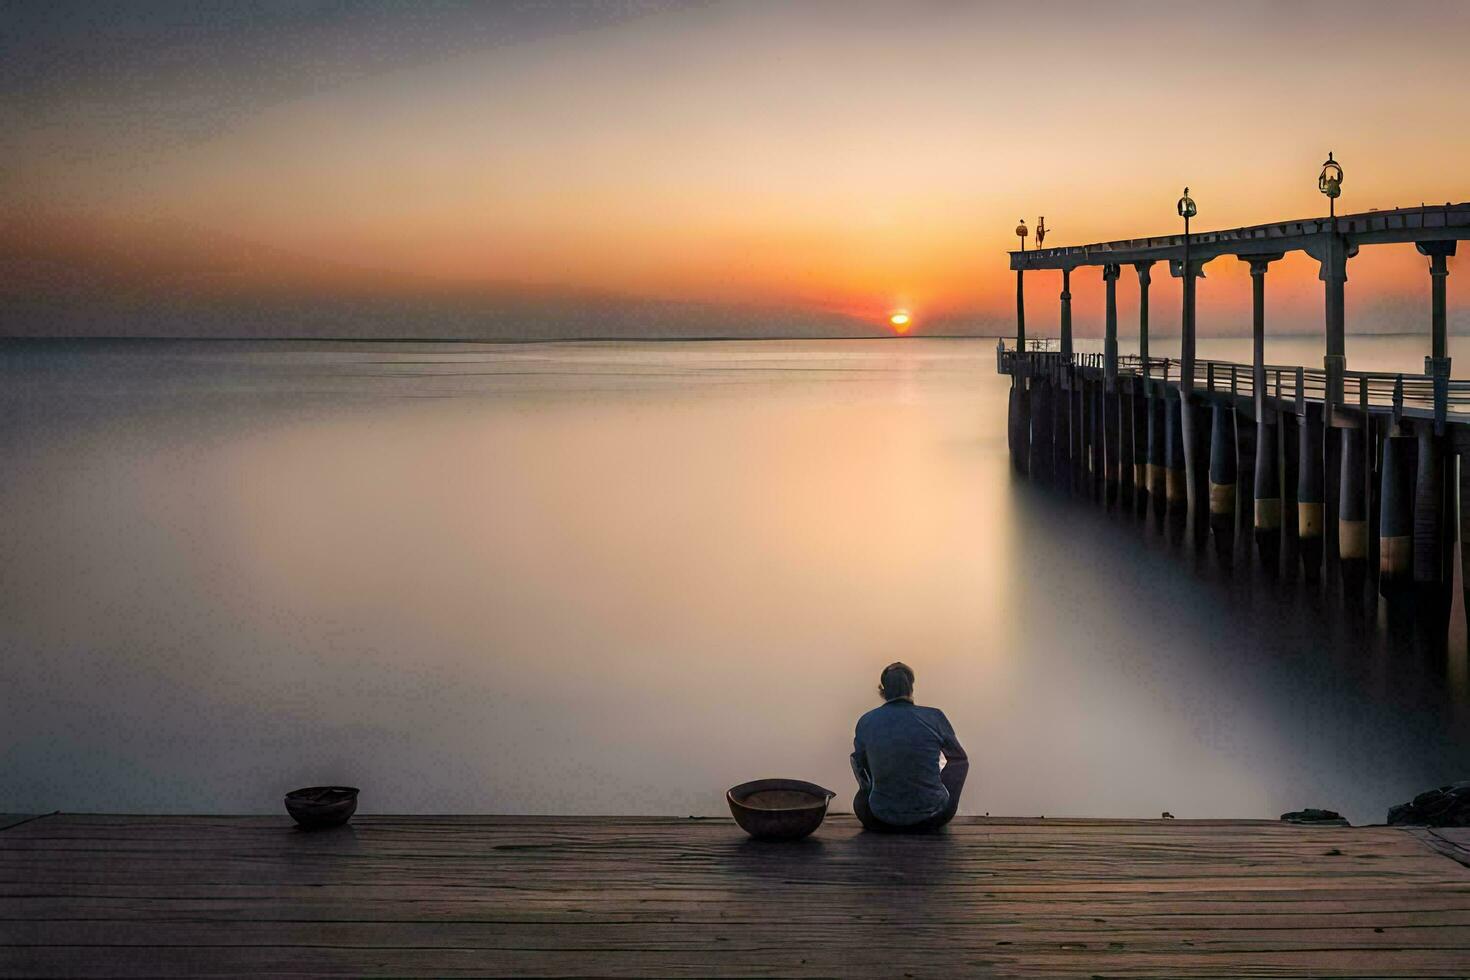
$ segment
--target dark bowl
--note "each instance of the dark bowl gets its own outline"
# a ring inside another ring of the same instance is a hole
[[[319,829],[345,824],[356,811],[359,789],[354,787],[324,786],[299,789],[287,794],[285,798],[286,809],[299,826],[308,829]]]
[[[754,838],[769,840],[794,840],[806,837],[818,828],[823,821],[830,801],[836,793],[813,783],[789,779],[763,779],[740,784],[727,791],[727,800],[736,823]]]

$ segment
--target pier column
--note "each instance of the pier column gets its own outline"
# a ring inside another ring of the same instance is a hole
[[[1182,282],[1183,301],[1181,343],[1179,405],[1184,490],[1188,512],[1198,521],[1206,511],[1208,461],[1201,456],[1206,437],[1202,429],[1204,422],[1193,392],[1196,357],[1195,316],[1196,279],[1203,277],[1202,262],[1194,258],[1170,264],[1177,265]]]
[[[1196,355],[1195,280],[1203,277],[1202,261],[1195,259],[1187,260],[1171,260],[1171,271],[1182,280],[1181,348],[1180,365],[1181,374],[1180,387],[1181,393],[1193,390]]]
[[[1380,553],[1379,582],[1380,592],[1387,597],[1399,596],[1409,588],[1413,578],[1413,475],[1409,458],[1413,440],[1400,437],[1390,437],[1384,441],[1380,520]]]
[[[1026,347],[1024,290],[1023,281],[1024,269],[1016,268],[1016,282],[1017,336],[1017,351],[1024,354]]]
[[[1063,283],[1060,295],[1060,341],[1061,355],[1064,361],[1069,362],[1073,354],[1072,321],[1070,282],[1071,268],[1062,268]]]
[[[1448,274],[1447,258],[1456,255],[1456,241],[1415,243],[1417,250],[1430,258],[1429,267],[1431,278],[1431,354],[1425,363],[1425,372],[1433,379],[1434,387],[1436,433],[1442,436],[1447,408],[1448,382],[1450,375],[1450,360],[1447,351],[1446,308],[1446,282]]]
[[[1320,261],[1319,278],[1324,284],[1325,336],[1325,352],[1324,365],[1327,376],[1327,401],[1333,407],[1343,402],[1343,373],[1346,367],[1344,298],[1347,275],[1346,265],[1349,257],[1356,252],[1356,247],[1350,247],[1343,237],[1334,232],[1324,236],[1322,245],[1311,253]]]
[[[1267,402],[1265,359],[1265,277],[1270,263],[1282,258],[1284,252],[1244,257],[1249,264],[1252,280],[1253,302],[1253,357],[1252,366],[1253,398],[1257,422],[1263,418]]]
[[[1115,387],[1117,372],[1117,361],[1118,357],[1116,283],[1120,273],[1120,266],[1114,262],[1102,266],[1102,277],[1105,283],[1106,301],[1105,306],[1104,365],[1105,378],[1110,391]]]
[[[1265,365],[1265,278],[1270,263],[1284,257],[1282,252],[1243,257],[1249,263],[1252,280],[1253,306],[1253,342],[1252,383],[1256,438],[1255,469],[1253,492],[1255,500],[1253,525],[1260,555],[1264,563],[1273,567],[1279,558],[1281,518],[1281,473],[1278,463],[1278,416],[1270,402]]]
[[[1064,267],[1062,271],[1062,288],[1060,294],[1060,352],[1063,365],[1069,376],[1069,383],[1066,396],[1067,404],[1068,458],[1073,467],[1080,458],[1082,443],[1080,435],[1077,373],[1073,364],[1072,312],[1071,307],[1072,296],[1070,290],[1070,268]]]
[[[1104,378],[1102,388],[1105,460],[1105,478],[1110,485],[1119,482],[1120,448],[1122,430],[1117,387],[1117,360],[1118,356],[1116,284],[1121,268],[1116,262],[1103,265],[1102,274],[1105,286]]]
[[[1140,289],[1139,300],[1139,354],[1141,362],[1141,375],[1146,378],[1150,376],[1149,359],[1149,287],[1151,283],[1151,271],[1152,261],[1141,261],[1133,263],[1137,275]]]

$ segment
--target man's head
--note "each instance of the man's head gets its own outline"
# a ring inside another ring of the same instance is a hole
[[[880,676],[879,694],[887,701],[903,698],[912,698],[915,672],[903,662],[895,662],[884,668]]]

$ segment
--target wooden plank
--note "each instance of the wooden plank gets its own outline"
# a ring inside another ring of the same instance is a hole
[[[1470,872],[1417,835],[1392,828],[1309,828],[1257,821],[965,820],[929,839],[862,835],[851,817],[834,816],[813,839],[793,845],[750,843],[726,820],[362,816],[351,828],[316,835],[297,832],[281,817],[65,816],[17,826],[0,836],[0,975],[156,975],[878,976],[1000,972],[1012,975],[1265,976],[1319,975],[1454,976],[1470,962]]]

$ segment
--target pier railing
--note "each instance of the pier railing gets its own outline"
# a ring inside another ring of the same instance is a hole
[[[1396,418],[1406,415],[1442,420],[1449,415],[1470,417],[1470,379],[1447,379],[1424,374],[1346,370],[1344,374],[1343,408],[1386,411]],[[1059,377],[1070,369],[1089,379],[1104,376],[1107,365],[1102,353],[1073,353],[1069,358],[1057,351],[1007,349],[1002,341],[997,350],[997,372],[1025,377]],[[1265,365],[1265,396],[1277,404],[1291,403],[1300,414],[1308,403],[1325,403],[1328,379],[1325,369],[1282,365]],[[1229,395],[1244,399],[1255,398],[1255,380],[1251,364],[1202,358],[1195,362],[1191,388],[1207,395]],[[1147,364],[1137,355],[1120,355],[1117,359],[1117,377],[1178,388],[1183,380],[1179,359],[1149,357]],[[1436,382],[1443,385],[1443,412],[1436,412]]]

